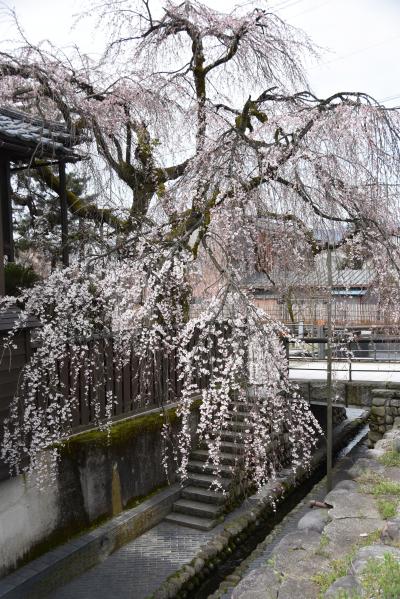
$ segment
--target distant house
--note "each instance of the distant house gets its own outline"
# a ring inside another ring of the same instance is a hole
[[[343,267],[343,256],[338,252],[332,252],[332,288],[329,284],[326,260],[326,253],[323,252],[316,257],[314,266],[308,270],[304,270],[301,274],[282,270],[273,269],[269,272],[257,271],[244,279],[242,283],[243,288],[247,289],[253,296],[255,304],[272,316],[286,323],[298,323],[322,325],[326,324],[328,300],[332,297],[332,311],[334,322],[341,325],[367,325],[382,320],[372,286],[373,282],[372,275],[366,264],[359,269]]]

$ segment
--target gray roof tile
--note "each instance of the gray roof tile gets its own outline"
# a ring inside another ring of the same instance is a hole
[[[66,128],[62,124],[54,122],[46,122],[21,112],[6,108],[0,108],[0,140],[3,146],[7,148],[7,144],[13,144],[33,153],[37,156],[72,157],[79,158],[73,151],[73,146],[77,144],[79,140],[72,137]]]

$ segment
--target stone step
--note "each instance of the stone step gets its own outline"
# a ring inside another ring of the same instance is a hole
[[[243,445],[243,441],[244,437],[242,433],[234,430],[226,430],[221,432],[221,437],[222,441],[227,441],[233,443],[235,442],[241,445]]]
[[[188,472],[188,479],[191,486],[197,486],[195,487],[210,489],[211,486],[215,479],[212,475],[198,472]],[[222,477],[221,482],[222,487],[224,490],[228,490],[232,481],[228,478]]]
[[[233,431],[237,431],[237,432],[241,431],[243,432],[248,429],[251,430],[254,426],[250,423],[246,423],[242,421],[236,420],[237,421],[230,419],[227,423],[227,429]]]
[[[248,412],[238,411],[240,410],[236,411],[229,411],[228,413],[231,419],[231,420],[238,421],[244,421],[249,416]]]
[[[209,453],[207,449],[199,449],[191,452],[191,459],[198,461],[203,461],[203,462],[207,461],[209,457]],[[234,453],[227,453],[220,451],[221,464],[233,465],[236,463],[237,457]]]
[[[188,473],[196,472],[199,473],[213,474],[213,468],[212,464],[207,465],[202,461],[194,460],[190,460],[187,467]],[[220,472],[221,472],[221,476],[229,478],[232,476],[232,468],[227,465],[221,464],[219,468]]]
[[[203,518],[214,519],[218,517],[222,510],[222,506],[218,505],[195,500],[182,498],[173,503],[173,512],[186,514]]]
[[[221,492],[213,491],[202,487],[198,487],[193,485],[186,486],[182,490],[182,498],[189,499],[195,501],[200,501],[206,503],[212,504],[216,504],[220,505],[224,503],[226,498]]]
[[[217,520],[206,518],[201,518],[182,513],[172,512],[166,516],[165,521],[184,526],[201,530],[211,530],[217,524]]]
[[[250,414],[250,407],[247,405],[245,405],[241,404],[243,405],[230,406],[229,411],[229,413],[240,413],[247,416],[247,418]]]
[[[221,450],[225,453],[242,454],[244,451],[244,444],[242,443],[230,441],[222,440],[220,446]]]

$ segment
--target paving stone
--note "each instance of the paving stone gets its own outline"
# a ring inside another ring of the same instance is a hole
[[[360,596],[362,592],[362,588],[358,580],[353,576],[349,575],[338,579],[331,585],[324,595],[324,599],[342,599],[344,594],[351,599],[351,597],[358,595]]]
[[[109,599],[113,597],[120,599],[143,599],[156,590],[167,577],[193,558],[200,548],[216,532],[206,532],[194,530],[162,522],[155,527],[116,551],[102,562],[60,588],[50,595],[48,599]]]
[[[371,496],[355,492],[347,491],[344,489],[333,490],[326,496],[325,501],[334,507],[328,511],[331,519],[352,518],[365,518],[380,519],[380,515],[373,497]]]
[[[280,577],[276,571],[271,566],[265,566],[252,571],[235,589],[232,594],[232,599],[277,599],[280,582]]]
[[[384,476],[392,480],[392,481],[400,483],[400,468],[398,467],[386,467],[384,471]]]
[[[321,535],[314,531],[305,531],[303,530],[287,534],[276,546],[273,554],[274,564],[277,570],[290,577],[309,578],[316,573],[327,569],[327,559],[319,553]]]
[[[278,599],[295,599],[293,598],[302,599],[315,599],[318,595],[319,589],[317,585],[309,580],[296,579],[292,578],[287,578],[285,577],[279,589],[278,595]]]
[[[354,481],[349,479],[345,479],[336,484],[333,490],[335,491],[340,490],[353,491],[357,491],[358,487],[358,483]]]
[[[375,531],[383,529],[384,525],[384,521],[380,519],[364,518],[354,518],[348,519],[344,518],[332,520],[324,529],[324,534],[329,538],[329,543],[325,548],[326,552],[336,558],[344,555],[350,551],[356,543]]]

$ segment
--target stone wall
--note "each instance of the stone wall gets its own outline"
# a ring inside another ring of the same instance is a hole
[[[392,428],[395,418],[400,415],[400,384],[394,384],[387,383],[384,389],[380,388],[372,390],[372,402],[370,418],[370,430],[368,436],[369,446],[371,447],[384,436],[385,433]]]
[[[158,410],[115,423],[109,436],[105,431],[93,430],[72,437],[62,449],[56,483],[41,491],[32,477],[23,475],[0,482],[0,577],[29,560],[65,541],[73,535],[120,512],[124,508],[132,507],[135,500],[143,498],[169,482],[162,464],[163,442],[160,434],[164,419]],[[176,434],[179,423],[174,409],[167,411],[172,433]],[[193,428],[198,420],[198,402],[194,402],[192,414]],[[172,468],[168,476],[170,483],[175,481],[175,473]]]

